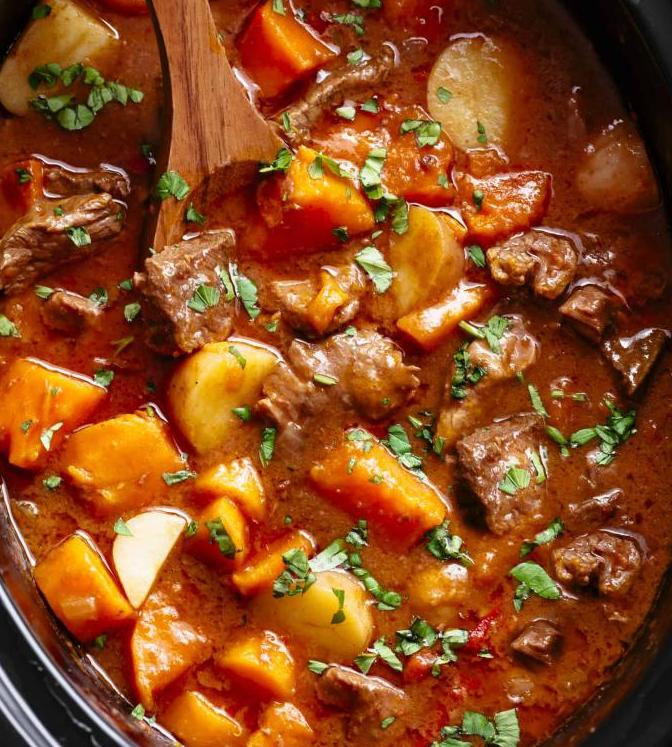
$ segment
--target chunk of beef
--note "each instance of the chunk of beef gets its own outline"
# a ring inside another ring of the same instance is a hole
[[[281,311],[284,320],[294,328],[309,335],[332,333],[355,318],[359,310],[361,296],[365,293],[366,285],[362,274],[355,264],[336,267],[324,267],[323,272],[328,273],[337,283],[344,295],[342,304],[336,308],[334,315],[326,328],[316,329],[311,311],[311,304],[324,287],[317,279],[311,278],[300,280],[284,280],[276,281],[271,284],[271,309]]]
[[[550,664],[562,638],[560,631],[552,622],[544,619],[538,619],[529,623],[511,643],[511,647],[515,652],[536,660],[546,665]]]
[[[64,290],[57,290],[49,296],[42,306],[41,313],[44,324],[50,329],[74,336],[89,328],[96,326],[103,314],[101,307],[95,302],[88,298],[73,292]]]
[[[0,240],[0,290],[8,294],[24,290],[38,278],[65,264],[85,259],[105,248],[103,240],[116,236],[122,229],[125,216],[124,210],[108,193],[96,195],[74,196],[62,201],[40,201],[34,204],[26,215],[16,222]],[[57,216],[54,211],[59,208]]]
[[[374,331],[362,330],[353,335],[345,334],[336,335],[321,343],[313,344],[295,340],[288,350],[288,366],[278,366],[265,380],[263,388],[264,399],[258,403],[258,411],[276,422],[282,432],[292,423],[301,425],[304,419],[320,412],[331,403],[338,400],[344,408],[356,410],[371,420],[381,420],[408,401],[419,384],[415,367],[404,365],[402,351],[389,339]]]
[[[569,529],[580,529],[589,526],[596,526],[605,522],[615,514],[619,503],[623,497],[623,490],[616,488],[578,503],[568,505],[568,518],[565,522]]]
[[[664,349],[667,341],[667,333],[659,328],[647,328],[630,337],[613,336],[603,342],[602,351],[605,357],[622,376],[629,395],[633,395],[646,378]]]
[[[570,240],[561,236],[533,230],[513,237],[503,243],[488,249],[488,263],[492,277],[499,283],[506,285],[521,286],[525,284],[531,285],[535,294],[550,299],[556,299],[564,292],[576,273],[578,261],[578,252]]]
[[[458,193],[458,201],[461,205],[463,216],[472,238],[488,246],[539,223],[545,214],[551,197],[552,187],[552,179],[550,174],[539,171],[506,172],[478,179],[467,174],[460,174],[457,179]]]
[[[467,350],[471,364],[485,369],[486,375],[481,381],[483,385],[490,383],[494,383],[509,379],[524,371],[536,362],[539,349],[539,345],[536,339],[528,332],[522,319],[518,316],[509,316],[507,329],[499,341],[499,351],[494,351],[486,340],[476,340],[469,345]]]
[[[59,197],[66,197],[96,193],[107,193],[118,199],[125,200],[130,194],[131,188],[128,176],[120,171],[102,167],[98,169],[86,170],[72,170],[56,164],[43,164],[43,185],[46,192]]]
[[[345,711],[347,715],[347,735],[349,739],[365,738],[378,741],[381,737],[381,722],[384,718],[395,717],[397,728],[399,719],[405,712],[406,696],[403,691],[393,686],[381,678],[365,675],[345,666],[331,665],[316,681],[317,698],[326,705]]]
[[[543,418],[534,414],[522,414],[477,430],[457,443],[456,448],[463,477],[484,509],[486,522],[490,530],[497,535],[502,535],[525,524],[538,522],[545,514],[545,483],[536,483],[536,472],[532,458],[537,452],[544,433]],[[513,467],[524,470],[530,476],[529,485],[511,485],[507,476]]]
[[[592,342],[599,343],[612,318],[616,303],[615,297],[610,293],[595,285],[584,285],[575,289],[564,303],[560,306],[559,311],[578,332]]]
[[[378,54],[358,65],[345,65],[332,72],[322,81],[312,86],[301,100],[285,111],[291,126],[289,132],[282,130],[279,134],[292,145],[296,147],[309,139],[311,129],[323,112],[337,102],[341,103],[346,97],[355,95],[378,86],[387,78],[395,63],[394,50],[388,46],[383,46]]]
[[[603,531],[599,531],[578,537],[564,547],[554,550],[553,557],[556,577],[563,583],[581,586],[595,586],[601,595],[616,596],[624,594],[628,591],[640,569],[642,562],[642,554],[636,542],[632,539]]]
[[[146,312],[148,322],[147,344],[160,353],[177,355],[194,351],[207,343],[225,339],[231,332],[235,308],[220,296],[218,302],[202,311],[193,308],[189,305],[198,289],[203,285],[220,290],[222,286],[217,270],[226,267],[232,250],[235,246],[235,236],[231,229],[205,233],[196,238],[166,247],[160,252],[145,259],[145,273],[135,273],[133,285],[141,291],[148,302]]]

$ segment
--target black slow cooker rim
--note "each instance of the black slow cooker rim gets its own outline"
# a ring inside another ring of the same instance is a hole
[[[0,733],[4,747],[56,747],[60,744],[79,745],[88,741],[97,747],[131,747],[132,743],[120,729],[97,710],[39,641],[30,623],[15,601],[4,578],[0,577],[0,687]],[[657,657],[647,668],[644,676],[584,743],[584,747],[663,747],[672,743],[672,711],[669,692],[672,684],[672,638],[657,647]],[[668,0],[616,0],[628,22],[624,28],[637,31],[639,45],[644,52],[653,75],[658,78],[651,87],[667,93],[666,119],[669,124],[665,132],[659,130],[656,116],[640,116],[643,130],[652,149],[669,206],[672,199],[672,2]],[[581,19],[600,52],[617,72],[616,80],[624,83],[624,93],[638,113],[648,112],[661,102],[646,101],[644,92],[638,89],[637,78],[624,69],[619,70],[619,48],[598,43],[609,23],[602,25],[615,5],[607,0],[566,0],[566,6]],[[11,1],[14,18],[30,7],[32,0]],[[572,736],[561,736],[552,743],[559,745],[574,743]],[[61,715],[55,721],[49,715]],[[0,0],[0,11],[5,1]]]

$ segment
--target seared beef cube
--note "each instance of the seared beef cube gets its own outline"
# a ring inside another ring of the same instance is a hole
[[[611,518],[616,512],[619,503],[623,497],[623,491],[617,488],[604,493],[590,498],[578,504],[570,504],[568,508],[569,519],[564,523],[571,529],[574,528],[580,529],[582,527],[599,525]]]
[[[32,206],[28,213],[15,223],[0,240],[0,290],[7,294],[19,292],[27,288],[38,278],[65,264],[83,260],[101,251],[106,246],[102,242],[119,234],[123,226],[125,215],[123,208],[107,193],[96,195],[75,196],[61,201],[39,201]]]
[[[67,290],[56,290],[49,297],[42,306],[41,313],[44,324],[50,329],[74,336],[91,327],[95,326],[102,316],[102,309],[97,303],[88,298]]]
[[[613,295],[595,285],[583,285],[573,291],[568,299],[560,306],[559,310],[579,333],[592,342],[599,343],[612,317],[616,300]]]
[[[210,342],[226,339],[232,329],[234,306],[223,299],[223,287],[217,269],[225,271],[232,251],[235,246],[235,235],[230,229],[202,234],[197,238],[166,247],[161,252],[145,259],[145,273],[135,273],[134,284],[147,300],[146,317],[148,321],[147,344],[158,352],[171,355],[191,352]],[[206,286],[220,293],[218,302],[201,310],[193,308],[190,304],[200,286]]]
[[[291,126],[288,133],[284,128],[280,131],[281,136],[295,147],[305,142],[309,139],[311,129],[321,115],[335,103],[342,103],[345,98],[377,87],[385,80],[395,64],[394,53],[391,47],[383,46],[378,54],[358,65],[345,65],[332,72],[322,81],[312,86],[301,100],[285,111]]]
[[[480,429],[458,442],[456,446],[463,477],[484,509],[486,522],[493,534],[502,535],[522,525],[537,523],[544,515],[545,483],[537,483],[537,473],[532,457],[537,453],[544,434],[544,423],[542,418],[535,414],[523,414]],[[510,470],[523,470],[519,474]]]
[[[623,377],[628,394],[633,395],[648,375],[666,345],[667,339],[667,334],[664,330],[657,328],[645,329],[630,337],[621,337],[615,336],[605,340],[602,346],[603,354]]]
[[[359,310],[360,298],[366,291],[366,285],[362,273],[354,264],[337,267],[324,267],[323,272],[329,273],[335,280],[341,290],[348,298],[337,308],[331,321],[326,328],[316,329],[312,321],[310,305],[321,290],[321,284],[317,279],[311,278],[303,280],[283,280],[272,282],[270,289],[272,297],[271,306],[272,311],[280,310],[283,318],[290,326],[309,335],[326,334],[334,332],[355,318]]]
[[[600,594],[608,596],[623,595],[628,591],[640,569],[642,562],[642,554],[636,542],[632,539],[603,531],[599,531],[576,538],[565,547],[554,550],[553,557],[556,577],[561,583],[596,587]]]
[[[124,173],[110,168],[102,168],[91,170],[69,170],[62,166],[54,164],[45,164],[43,168],[44,188],[46,192],[59,197],[67,197],[95,193],[107,193],[120,200],[124,200],[131,194],[130,181]]]
[[[381,723],[385,718],[394,717],[393,732],[399,730],[399,718],[404,714],[406,696],[403,691],[393,686],[381,678],[365,675],[345,666],[332,665],[316,680],[316,691],[318,699],[326,705],[345,711],[347,715],[347,735],[349,739],[368,738],[371,742],[380,740],[382,736]]]
[[[562,638],[560,631],[552,622],[542,619],[537,619],[528,624],[512,642],[511,647],[515,652],[536,660],[546,665],[550,664]]]
[[[488,263],[492,277],[499,283],[506,285],[521,286],[525,284],[531,285],[535,294],[548,299],[556,299],[564,292],[576,273],[578,261],[578,252],[570,240],[564,237],[550,234],[541,231],[533,230],[513,237],[502,243],[489,249],[487,253]]]
[[[509,325],[499,341],[499,352],[493,351],[488,342],[484,340],[476,340],[467,347],[470,363],[476,367],[482,367],[486,372],[485,377],[481,380],[483,384],[494,383],[512,378],[525,370],[536,362],[539,349],[539,345],[536,339],[528,332],[522,319],[517,316],[507,317]]]
[[[419,384],[415,367],[404,365],[402,351],[389,339],[374,331],[364,330],[352,335],[345,333],[333,336],[321,343],[313,344],[297,340],[292,343],[288,352],[289,368],[280,365],[265,380],[263,388],[264,397],[256,409],[277,423],[282,432],[290,422],[301,425],[304,419],[320,412],[330,404],[339,403],[345,408],[356,410],[372,421],[383,419],[408,401]]]

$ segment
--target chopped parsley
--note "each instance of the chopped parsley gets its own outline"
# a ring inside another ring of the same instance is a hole
[[[342,14],[332,14],[328,16],[330,21],[341,25],[351,26],[355,31],[357,35],[361,36],[365,34],[364,20],[361,15],[353,13],[344,13]]]
[[[367,58],[363,49],[359,48],[354,50],[346,55],[347,64],[355,66],[360,64]]]
[[[346,243],[349,239],[349,234],[347,226],[340,226],[332,229],[332,234],[342,243]]]
[[[237,347],[234,345],[229,345],[228,351],[236,360],[241,368],[241,369],[245,369],[247,364],[247,360]]]
[[[426,476],[422,470],[423,462],[422,458],[413,453],[412,447],[407,434],[404,428],[401,424],[393,424],[388,429],[388,438],[381,442],[389,448],[396,457],[401,465],[415,474],[422,479],[426,479]]]
[[[488,143],[488,139],[486,130],[484,125],[479,121],[477,121],[477,143],[484,145]]]
[[[371,647],[364,653],[354,658],[355,665],[359,668],[362,673],[367,674],[375,662],[379,659],[389,666],[393,670],[399,672],[403,671],[403,665],[401,661],[392,649],[385,643],[385,637],[381,637],[375,641]]]
[[[441,86],[436,89],[436,93],[437,97],[441,103],[447,103],[453,98],[453,93],[444,87]]]
[[[282,559],[286,569],[274,580],[272,591],[274,597],[295,596],[303,594],[315,583],[316,577],[312,570],[308,559],[304,551],[299,549],[292,549],[283,554]]]
[[[535,549],[541,545],[547,544],[552,542],[560,536],[564,530],[564,524],[559,518],[555,518],[546,529],[536,535],[533,540],[527,540],[522,543],[520,551],[520,557],[526,557]]]
[[[55,475],[49,475],[42,480],[42,485],[48,490],[52,491],[57,489],[62,483],[62,477]]]
[[[244,422],[248,422],[251,420],[252,414],[251,408],[246,405],[241,407],[232,408],[231,412],[239,418]]]
[[[520,740],[520,729],[516,709],[495,713],[492,721],[482,714],[477,712],[469,711],[464,712],[461,726],[446,726],[441,729],[439,740],[432,743],[431,747],[469,747],[470,743],[464,741],[460,738],[465,736],[481,738],[486,746],[501,747],[518,747]]]
[[[509,322],[505,317],[498,315],[494,315],[488,319],[486,323],[480,327],[468,322],[463,321],[458,324],[462,330],[468,334],[479,339],[485,339],[493,352],[498,354],[501,353],[501,347],[499,343],[509,326]]]
[[[54,434],[58,431],[63,427],[64,423],[62,421],[56,423],[49,427],[43,430],[40,435],[40,441],[45,450],[46,451],[50,451]]]
[[[338,382],[338,378],[324,373],[315,373],[313,377],[314,382],[323,386],[335,386]]]
[[[166,484],[166,485],[171,486],[185,481],[189,479],[194,479],[197,477],[197,473],[187,469],[174,472],[162,472],[162,478]]]
[[[332,588],[332,593],[336,596],[338,603],[338,608],[332,617],[331,624],[334,625],[343,623],[346,619],[344,610],[345,590],[337,588]]]
[[[605,424],[578,430],[569,436],[569,443],[574,447],[584,446],[597,438],[600,442],[597,452],[596,463],[601,466],[606,466],[612,463],[616,455],[617,448],[624,443],[638,431],[635,427],[636,419],[636,410],[631,410],[626,413],[618,409],[611,399],[605,398],[604,403],[610,413]]]
[[[483,202],[485,198],[484,192],[479,189],[473,190],[472,199],[474,204],[478,212],[482,209]]]
[[[263,467],[267,467],[272,459],[274,453],[277,431],[275,427],[265,427],[262,433],[261,441],[259,449],[259,457]]]
[[[230,263],[228,271],[231,283],[234,289],[235,297],[239,299],[248,315],[253,320],[257,318],[261,312],[258,303],[258,292],[256,284],[250,279],[238,271],[238,266],[234,263]],[[224,274],[220,273],[220,279]]]
[[[179,201],[184,200],[190,191],[190,187],[184,178],[177,171],[168,171],[161,175],[156,186],[156,194],[159,199],[165,200],[172,196]]]
[[[89,295],[88,298],[92,301],[98,306],[103,307],[107,305],[109,300],[109,296],[105,288],[99,287],[93,290]]]
[[[30,171],[26,169],[22,168],[16,168],[15,172],[17,175],[18,183],[21,185],[31,182],[33,177]]]
[[[308,669],[313,673],[319,676],[321,675],[329,668],[329,664],[316,660],[308,660]]]
[[[185,536],[189,538],[195,536],[198,531],[198,522],[194,520],[190,520],[185,529]]]
[[[466,567],[473,566],[473,560],[463,548],[463,541],[461,537],[454,535],[449,531],[450,523],[447,518],[439,525],[428,531],[424,536],[427,541],[426,550],[437,559],[443,561],[456,561]]]
[[[376,148],[370,151],[359,174],[359,180],[367,195],[370,199],[375,200],[382,198],[384,194],[382,184],[382,172],[387,156],[387,150],[384,148]]]
[[[498,484],[498,488],[503,492],[509,495],[515,495],[518,491],[529,487],[531,480],[531,474],[526,470],[518,467],[512,466],[506,472],[502,481]]]
[[[471,362],[467,343],[463,343],[453,355],[454,365],[453,375],[451,381],[451,396],[455,399],[462,400],[466,398],[468,386],[477,384],[487,373],[486,369],[480,366],[474,366]]]
[[[517,565],[510,571],[510,575],[519,582],[514,597],[514,607],[518,613],[532,592],[545,600],[557,600],[561,597],[560,587],[538,563],[526,561]]]
[[[484,268],[486,265],[486,257],[484,252],[482,248],[478,245],[473,245],[467,246],[467,253],[469,258],[473,263],[475,265],[480,268]]]
[[[356,114],[356,110],[354,106],[348,105],[344,105],[335,109],[336,115],[341,118],[350,121],[354,121]]]
[[[415,133],[416,140],[418,147],[433,146],[439,142],[441,134],[441,126],[439,122],[432,120],[412,120],[408,119],[403,121],[400,128],[401,135],[411,132]]]
[[[95,383],[106,388],[110,386],[113,380],[115,375],[114,371],[107,369],[100,369],[95,372],[93,376]]]
[[[42,19],[49,16],[52,10],[51,6],[45,3],[42,3],[35,5],[32,11],[31,16],[33,20],[37,20]]]
[[[141,306],[138,302],[134,302],[125,305],[123,311],[125,320],[129,323],[132,323],[138,316],[141,310]]]
[[[360,106],[360,110],[367,113],[376,114],[379,112],[379,104],[373,97],[364,102]]]
[[[216,544],[221,554],[230,559],[234,558],[237,551],[234,543],[221,519],[217,519],[205,522],[205,526],[209,533],[209,540],[210,544]]]
[[[0,313],[0,337],[13,337],[18,338],[21,336],[18,329],[14,323],[7,317],[3,314]]]
[[[133,533],[121,517],[119,517],[115,522],[113,528],[114,533],[121,536],[132,537]]]
[[[394,272],[378,248],[372,245],[367,245],[355,255],[355,262],[362,268],[373,283],[375,292],[379,294],[385,293],[390,287],[394,276]]]
[[[185,216],[186,222],[196,224],[200,226],[204,225],[206,221],[206,216],[201,213],[195,208],[193,203],[190,203],[187,209]]]
[[[218,288],[204,284],[200,284],[195,290],[191,298],[187,303],[188,308],[197,313],[201,314],[214,307],[219,303],[221,294]]]
[[[76,247],[81,247],[92,244],[90,235],[85,227],[67,227],[64,232]]]
[[[284,173],[288,170],[293,158],[291,151],[285,147],[284,147],[279,149],[279,150],[274,161],[270,163],[262,163],[259,168],[259,173],[264,174],[276,172],[280,172]]]

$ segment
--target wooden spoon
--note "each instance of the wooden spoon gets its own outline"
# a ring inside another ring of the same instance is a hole
[[[166,98],[166,121],[164,125],[164,141],[157,169],[158,176],[170,170],[179,173],[189,184],[192,195],[198,189],[201,205],[208,195],[226,194],[251,181],[261,161],[271,162],[283,144],[248,99],[240,82],[236,79],[216,30],[207,0],[148,0],[160,50]],[[181,202],[172,197],[161,202],[156,219],[156,227],[147,234],[154,250],[159,252],[167,245],[180,240],[185,231],[182,212],[190,197]]]

